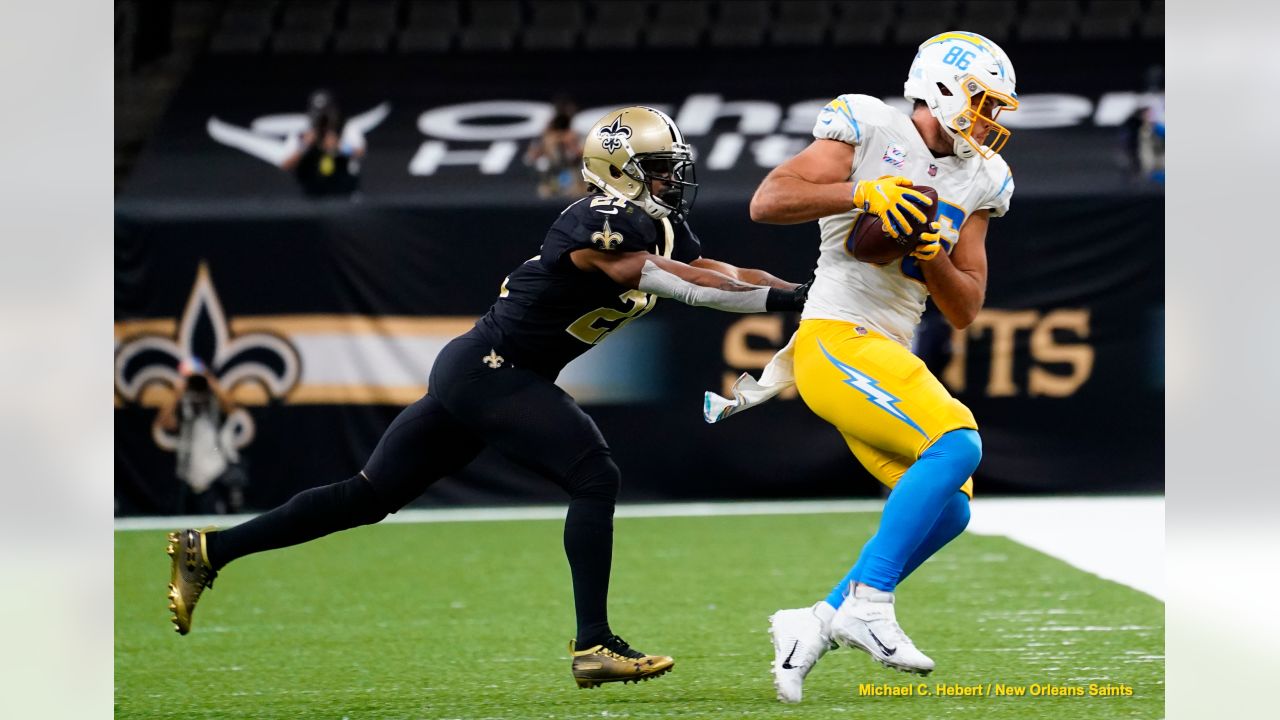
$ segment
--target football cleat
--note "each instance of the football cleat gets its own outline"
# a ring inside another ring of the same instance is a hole
[[[178,633],[184,635],[190,632],[195,605],[206,587],[211,587],[217,574],[209,562],[205,544],[206,532],[187,528],[179,532],[169,533],[167,551],[171,558],[172,568],[168,593],[169,609],[173,614],[171,619]]]
[[[840,644],[862,650],[884,666],[906,672],[927,675],[934,669],[934,661],[918,650],[896,621],[894,606],[894,594],[859,584],[837,611],[832,621],[831,632],[833,639]]]
[[[660,676],[671,670],[674,664],[673,658],[665,656],[650,656],[633,649],[615,634],[603,643],[581,650],[576,650],[576,641],[570,641],[569,648],[572,659],[572,673],[579,688],[590,689],[608,682],[637,682]]]
[[[772,670],[778,700],[785,703],[799,703],[802,698],[804,680],[817,662],[833,645],[829,634],[822,621],[815,613],[813,608],[782,609],[771,615],[769,631],[773,643],[775,654]]]

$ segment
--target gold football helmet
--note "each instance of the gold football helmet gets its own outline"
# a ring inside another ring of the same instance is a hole
[[[582,174],[585,181],[611,196],[636,203],[656,220],[673,213],[688,214],[697,191],[692,149],[670,117],[657,109],[641,106],[631,106],[612,111],[599,120],[588,133],[584,141]]]

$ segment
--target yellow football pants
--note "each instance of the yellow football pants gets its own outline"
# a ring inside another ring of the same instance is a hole
[[[901,345],[875,331],[847,322],[831,320],[804,320],[797,332],[793,366],[799,393],[810,409],[838,429],[855,457],[879,481],[892,488],[923,451],[946,432],[963,428],[978,429],[970,409],[954,398],[915,355]],[[960,488],[972,499],[972,477]]]

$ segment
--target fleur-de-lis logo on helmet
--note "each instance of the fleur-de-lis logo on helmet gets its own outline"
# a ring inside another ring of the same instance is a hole
[[[607,251],[613,249],[622,243],[623,239],[622,234],[611,230],[608,220],[606,218],[601,230],[593,233],[591,237],[592,242],[601,249]]]
[[[602,146],[606,152],[614,152],[621,148],[623,140],[631,137],[632,131],[630,127],[621,125],[622,116],[620,115],[608,126],[600,127],[598,131]]]
[[[299,381],[300,362],[297,350],[284,338],[270,333],[256,332],[233,336],[206,265],[202,262],[174,338],[152,333],[136,335],[119,345],[115,359],[115,390],[125,402],[138,402],[147,385],[154,383],[176,389],[180,381],[179,364],[191,358],[202,358],[209,371],[229,393],[243,383],[257,383],[273,398],[284,398]],[[253,421],[246,411],[238,409],[226,419],[235,448],[242,448],[252,441],[254,430]],[[178,438],[157,428],[153,431],[156,444],[165,449],[174,450]]]

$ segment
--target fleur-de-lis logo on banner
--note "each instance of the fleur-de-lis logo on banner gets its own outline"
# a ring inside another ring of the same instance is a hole
[[[598,134],[601,139],[602,146],[606,152],[612,153],[620,148],[624,139],[631,137],[632,131],[630,127],[621,125],[621,115],[619,115],[610,126],[602,127],[598,130]]]
[[[298,351],[284,338],[273,334],[257,332],[233,336],[206,264],[202,262],[174,337],[155,334],[142,334],[130,338],[119,346],[115,360],[115,390],[125,402],[139,402],[144,389],[153,382],[176,390],[180,382],[179,363],[190,358],[201,358],[221,386],[230,394],[243,383],[257,383],[271,398],[283,398],[297,385],[301,373]],[[231,438],[236,449],[246,447],[253,439],[254,423],[244,408],[238,408],[227,417],[220,435]],[[171,451],[176,447],[177,437],[157,427],[152,428],[157,446]]]
[[[601,231],[594,232],[591,237],[592,243],[604,250],[611,250],[622,243],[623,239],[621,234],[611,230],[608,220],[606,219],[602,227]]]

